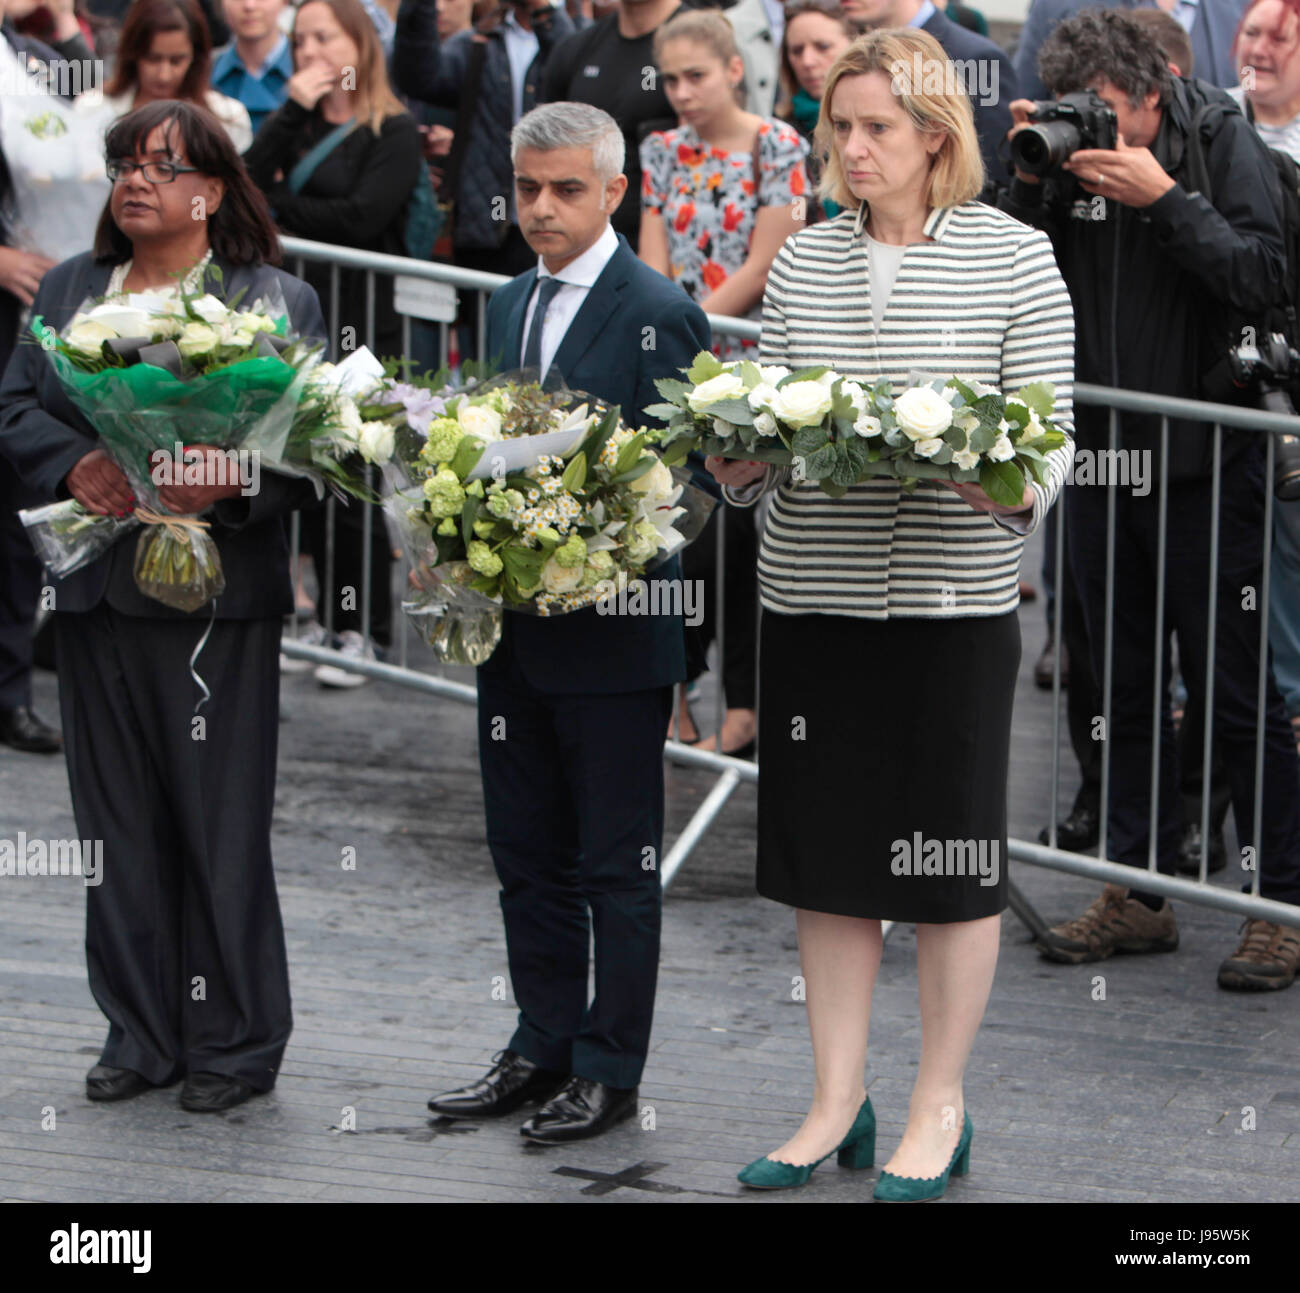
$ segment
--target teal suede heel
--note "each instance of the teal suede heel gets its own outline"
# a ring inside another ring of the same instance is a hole
[[[849,1131],[839,1146],[814,1163],[801,1165],[790,1164],[764,1157],[754,1160],[738,1173],[738,1181],[753,1188],[774,1189],[798,1187],[807,1183],[816,1167],[834,1152],[839,1166],[854,1169],[871,1168],[874,1164],[876,1121],[871,1103],[868,1097],[861,1106]]]
[[[963,1176],[968,1174],[973,1127],[969,1114],[964,1113],[962,1133],[948,1165],[939,1176],[927,1178],[902,1177],[883,1171],[873,1193],[874,1200],[885,1202],[917,1202],[941,1197],[946,1191],[950,1176]]]

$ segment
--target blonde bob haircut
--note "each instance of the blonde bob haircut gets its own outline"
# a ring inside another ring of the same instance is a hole
[[[817,194],[853,211],[862,204],[848,186],[835,146],[830,111],[835,89],[844,78],[880,72],[888,79],[901,107],[919,132],[947,135],[932,159],[925,199],[931,209],[958,205],[976,198],[984,188],[985,175],[972,109],[960,75],[934,37],[916,28],[875,30],[860,37],[842,53],[830,69],[824,85],[815,138],[817,149],[827,160]]]

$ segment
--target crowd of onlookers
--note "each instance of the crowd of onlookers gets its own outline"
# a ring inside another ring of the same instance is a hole
[[[608,110],[626,135],[629,187],[612,223],[647,263],[672,278],[710,313],[758,320],[769,264],[790,233],[838,212],[816,189],[823,161],[813,138],[826,72],[857,34],[869,28],[912,26],[926,29],[964,69],[987,175],[984,199],[994,203],[1012,182],[1005,143],[1014,99],[1050,97],[1038,70],[1038,51],[1062,19],[1088,6],[1077,0],[1033,0],[1013,54],[991,41],[983,15],[957,0],[741,0],[720,10],[667,0],[574,0],[489,4],[479,0],[140,0],[4,0],[7,44],[26,59],[99,60],[103,85],[83,92],[77,107],[120,114],[152,100],[181,97],[206,106],[222,121],[285,234],[372,251],[409,255],[412,195],[426,184],[440,205],[442,224],[432,256],[469,268],[515,275],[537,262],[516,222],[509,131],[537,103],[567,98]],[[1156,39],[1172,70],[1233,91],[1266,142],[1300,159],[1300,0],[1173,0],[1129,9]],[[299,592],[307,639],[323,643],[327,618],[342,649],[358,654],[388,646],[392,629],[391,552],[385,527],[373,513],[369,551],[363,551],[363,508],[339,508],[330,537],[323,512],[303,513],[302,548],[322,575],[328,547],[335,588],[359,587],[368,561],[373,604],[368,625],[320,579],[316,604]],[[723,731],[710,740],[727,752],[749,752],[754,738],[755,516],[725,507],[729,551]],[[433,331],[414,319],[406,331],[384,277],[368,299],[361,271],[343,270],[334,299],[328,266],[306,270],[328,308],[337,298],[334,345],[349,327],[382,355],[408,351],[430,367],[437,355]],[[0,349],[7,353],[49,258],[18,245],[0,245]],[[11,739],[10,715],[31,707],[21,668],[0,659],[0,736]],[[1095,843],[1096,779],[1085,774],[1085,793],[1063,828],[1066,843]],[[1288,631],[1275,644],[1280,685],[1300,722],[1300,660]],[[476,294],[466,292],[450,348],[452,359],[479,358]],[[7,482],[2,571],[28,560],[12,521],[18,486]],[[1046,686],[1057,662],[1067,685],[1088,683],[1081,660],[1054,660],[1050,639],[1036,676]],[[709,579],[715,546],[710,535],[687,551],[688,575]],[[1279,528],[1275,561],[1300,567],[1300,538]],[[691,673],[700,674],[713,629],[711,615],[692,641]],[[1049,627],[1063,598],[1051,566],[1043,571]],[[681,739],[699,739],[684,691],[676,719]],[[358,685],[361,676],[322,666],[316,676],[326,685]],[[753,343],[719,337],[718,354],[753,354]],[[20,628],[0,625],[0,643],[16,642]],[[38,746],[40,724],[27,712],[27,733]]]

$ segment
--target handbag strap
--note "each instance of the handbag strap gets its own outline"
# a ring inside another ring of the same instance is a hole
[[[298,195],[316,169],[360,123],[354,118],[335,127],[301,158],[291,170],[287,179],[287,186],[293,195]]]
[[[756,209],[761,206],[761,149],[762,133],[761,127],[756,133],[752,151],[752,168],[755,203]]]

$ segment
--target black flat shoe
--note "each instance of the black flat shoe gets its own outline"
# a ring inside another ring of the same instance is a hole
[[[86,1095],[89,1100],[100,1102],[118,1101],[130,1098],[153,1088],[154,1084],[135,1071],[97,1063],[86,1075]]]
[[[1175,865],[1176,873],[1184,875],[1199,875],[1202,838],[1199,824],[1189,824],[1180,843]],[[1212,829],[1207,861],[1207,875],[1223,870],[1227,866],[1225,840],[1221,830]]]
[[[58,731],[42,721],[26,706],[19,706],[11,709],[0,710],[0,741],[20,751],[39,753],[56,753],[62,750],[62,740]]]
[[[247,1083],[231,1076],[202,1072],[187,1075],[180,1097],[180,1106],[190,1112],[219,1112],[242,1103],[257,1094],[264,1094]]]
[[[610,1087],[590,1079],[574,1076],[531,1118],[522,1125],[520,1134],[532,1141],[545,1144],[563,1143],[596,1136],[618,1123],[635,1115],[637,1107],[638,1088],[622,1089]]]
[[[543,1069],[512,1050],[507,1049],[494,1056],[494,1066],[484,1077],[465,1087],[433,1096],[427,1101],[430,1111],[443,1116],[467,1118],[503,1116],[527,1103],[541,1101],[552,1095],[567,1078],[565,1073]]]
[[[1099,812],[1087,807],[1075,807],[1069,816],[1057,823],[1057,847],[1066,851],[1081,852],[1096,846],[1099,839]],[[1049,844],[1049,833],[1046,827],[1039,832],[1039,842],[1045,845]]]

